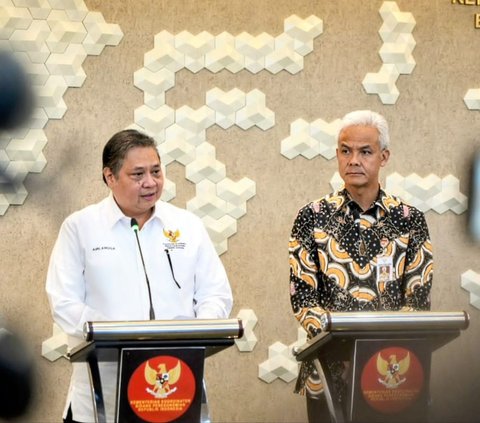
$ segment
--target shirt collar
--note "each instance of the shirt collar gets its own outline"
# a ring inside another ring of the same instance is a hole
[[[376,200],[372,204],[369,209],[371,209],[378,206],[386,212],[389,212],[385,205],[386,203],[385,199],[390,196],[380,187]],[[336,194],[340,197],[343,197],[342,205],[347,206],[350,210],[354,207],[359,207],[357,203],[352,199],[349,193],[345,187]]]
[[[131,218],[125,215],[119,207],[114,198],[111,191],[106,200],[107,205],[106,210],[106,217],[109,227],[113,227],[118,222],[124,220],[128,222],[130,226]],[[154,207],[154,210],[151,217],[149,218],[147,222],[151,220],[156,218],[165,223],[166,218],[164,210],[163,212],[162,202],[158,200]]]
[[[167,210],[166,210],[164,201],[158,200],[155,205],[151,218],[148,220],[155,219],[159,219],[161,223],[165,226],[168,222]]]
[[[106,200],[106,219],[110,227],[112,227],[118,222],[123,219],[128,219],[123,213],[117,204],[111,191]]]

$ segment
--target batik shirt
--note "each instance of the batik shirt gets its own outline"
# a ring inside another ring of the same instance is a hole
[[[405,204],[398,198],[387,194],[380,189],[377,199],[365,212],[350,197],[347,190],[343,189],[304,206],[299,212],[294,223],[289,244],[290,282],[291,305],[295,316],[311,338],[321,331],[320,316],[325,311],[399,311],[429,310],[430,306],[430,294],[433,267],[431,243],[424,214],[417,209]],[[295,391],[316,397],[323,389],[312,363],[304,362],[301,367]],[[340,374],[344,371],[339,365],[336,373]]]

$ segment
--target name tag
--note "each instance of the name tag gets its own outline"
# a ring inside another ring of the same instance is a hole
[[[393,260],[391,256],[377,256],[377,264],[376,268],[377,282],[385,282],[390,281],[395,279],[394,271]]]

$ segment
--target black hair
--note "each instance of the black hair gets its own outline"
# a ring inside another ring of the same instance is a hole
[[[127,129],[118,132],[111,137],[104,147],[102,155],[102,163],[103,169],[108,168],[110,169],[114,176],[117,176],[123,164],[123,162],[129,150],[136,147],[153,147],[158,153],[154,139],[147,135],[134,129]],[[105,175],[103,179],[106,184]]]

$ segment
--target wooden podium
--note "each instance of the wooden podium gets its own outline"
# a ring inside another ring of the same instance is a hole
[[[235,339],[244,335],[241,319],[196,319],[191,320],[138,321],[86,322],[84,329],[85,342],[69,352],[68,357],[72,362],[87,362],[89,371],[92,391],[93,406],[97,423],[106,423],[107,419],[100,372],[99,362],[117,362],[118,375],[115,414],[115,423],[164,422],[183,422],[194,423],[200,421],[203,386],[204,359],[232,345]]]
[[[459,336],[460,332],[468,327],[469,317],[466,312],[326,312],[321,316],[322,332],[293,351],[298,361],[309,360],[313,362],[322,382],[332,422],[337,423],[353,422],[358,423],[384,423],[388,422],[405,423],[429,422],[429,388],[431,356],[434,351]],[[346,363],[347,371],[343,379],[347,387],[346,395],[343,400],[339,400],[339,393],[335,391],[334,378],[328,364],[335,361]]]

